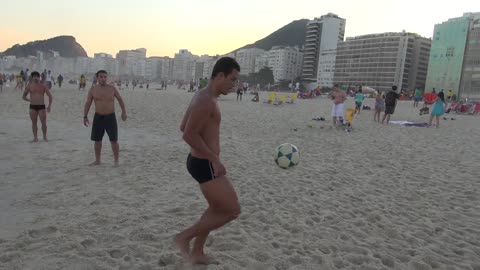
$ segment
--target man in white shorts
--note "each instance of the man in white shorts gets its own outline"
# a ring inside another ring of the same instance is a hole
[[[331,113],[333,125],[335,126],[339,124],[342,124],[345,116],[344,103],[346,100],[346,94],[338,88],[338,87],[337,83],[334,87],[332,92],[330,96],[333,101],[332,109]]]

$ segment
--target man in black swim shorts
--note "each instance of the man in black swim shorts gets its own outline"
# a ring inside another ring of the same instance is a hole
[[[191,151],[187,159],[187,168],[192,177],[199,183],[202,192],[208,203],[208,208],[196,224],[176,235],[175,242],[183,257],[189,259],[192,264],[209,264],[214,262],[205,255],[204,248],[205,242],[210,232],[237,218],[240,213],[240,207],[236,193],[230,181],[226,175],[226,170],[219,158],[220,149],[219,134],[221,116],[217,102],[218,96],[228,94],[236,85],[239,75],[240,67],[234,59],[229,57],[222,57],[214,66],[211,78],[206,88],[199,90],[194,96],[185,114],[180,128],[183,133],[183,138],[190,147]],[[190,250],[190,243],[194,238],[192,250]]]
[[[89,126],[88,113],[93,101],[95,104],[95,113],[92,126],[91,140],[95,142],[95,161],[89,165],[101,165],[101,152],[103,136],[106,132],[110,140],[114,157],[114,165],[116,168],[119,164],[119,155],[118,132],[117,123],[115,113],[114,99],[116,98],[120,105],[122,112],[121,119],[126,122],[127,116],[124,102],[117,89],[113,85],[107,84],[107,71],[101,70],[96,73],[97,81],[98,83],[90,89],[88,95],[84,110],[84,125]]]
[[[47,136],[47,127],[46,123],[47,117],[47,111],[49,114],[53,99],[53,98],[49,89],[45,85],[40,83],[40,74],[35,71],[31,73],[32,82],[27,85],[23,94],[23,100],[30,102],[29,108],[30,110],[30,116],[32,123],[32,129],[34,138],[32,142],[38,142],[37,129],[38,131],[37,123],[39,117],[42,126],[42,130],[43,136],[44,141],[48,141]],[[49,102],[48,107],[45,106],[44,97],[45,93],[49,97]],[[26,98],[30,93],[30,99]]]

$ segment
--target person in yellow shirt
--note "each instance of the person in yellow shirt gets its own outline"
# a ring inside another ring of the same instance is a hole
[[[452,89],[451,91],[450,89],[447,94],[447,102],[448,102],[452,101],[453,93]]]

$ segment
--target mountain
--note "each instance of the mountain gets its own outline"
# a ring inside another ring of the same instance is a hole
[[[60,36],[49,39],[30,42],[23,45],[17,44],[6,50],[2,55],[15,55],[17,58],[22,57],[32,56],[36,56],[37,51],[47,52],[51,50],[58,52],[62,57],[86,57],[88,56],[86,52],[83,47],[79,44],[73,36]]]
[[[307,19],[302,19],[291,22],[264,38],[255,42],[255,43],[244,46],[234,51],[245,48],[258,48],[266,50],[270,50],[274,46],[281,46],[279,45],[288,46],[297,46],[301,47],[304,45],[305,41],[306,26],[309,20]]]

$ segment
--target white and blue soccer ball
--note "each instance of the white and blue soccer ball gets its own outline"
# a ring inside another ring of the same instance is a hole
[[[287,169],[296,166],[299,162],[299,153],[298,148],[294,145],[289,143],[285,143],[280,145],[276,148],[276,149],[274,153],[274,159],[276,164],[280,167],[284,169]]]

